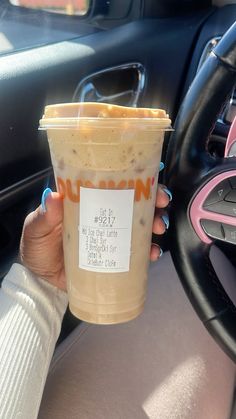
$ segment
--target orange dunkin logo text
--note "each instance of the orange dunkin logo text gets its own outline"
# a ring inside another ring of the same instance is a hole
[[[140,201],[142,198],[147,200],[151,199],[152,195],[151,189],[155,182],[154,178],[148,177],[145,181],[139,178],[135,179],[126,180],[122,180],[116,183],[115,181],[101,181],[96,185],[91,182],[92,181],[79,179],[73,182],[69,179],[62,179],[61,177],[57,177],[57,185],[59,193],[64,197],[75,203],[80,203],[80,187],[92,188],[97,189],[135,189],[135,201]]]

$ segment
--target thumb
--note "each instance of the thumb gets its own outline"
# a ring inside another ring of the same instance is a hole
[[[56,192],[52,192],[47,188],[47,194],[44,193],[42,199],[42,204],[34,211],[27,216],[25,221],[24,228],[24,233],[32,237],[41,237],[50,234],[56,227],[62,223],[63,217],[63,199],[60,194]]]

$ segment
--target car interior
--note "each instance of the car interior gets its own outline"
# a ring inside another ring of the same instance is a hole
[[[48,186],[55,190],[55,185],[47,140],[45,131],[39,130],[39,121],[46,105],[55,103],[93,101],[128,106],[164,108],[170,116],[174,132],[166,132],[162,156],[165,167],[159,178],[160,183],[165,183],[173,192],[173,202],[170,208],[171,229],[163,237],[153,236],[153,240],[161,245],[164,251],[170,250],[184,288],[198,314],[208,330],[232,360],[236,362],[236,309],[229,296],[221,289],[208,258],[209,249],[213,241],[222,251],[236,268],[234,209],[236,181],[236,163],[232,146],[236,137],[232,129],[236,111],[236,0],[91,0],[87,2],[87,11],[82,15],[75,14],[53,13],[49,9],[27,6],[20,2],[2,0],[0,6],[0,103],[1,107],[0,122],[0,277],[3,278],[14,261],[18,260],[18,252],[22,226],[26,215],[40,204],[42,192]],[[68,310],[64,319],[59,343],[80,323]],[[203,212],[195,226],[192,220],[201,208]],[[213,217],[204,218],[204,208],[215,213]],[[222,197],[212,200],[212,194],[221,191]],[[231,229],[222,235],[224,224],[229,227],[230,222]],[[227,140],[231,132],[230,154]],[[223,208],[223,204],[231,205],[231,210]],[[204,188],[204,192],[200,201],[199,194]],[[216,208],[215,202],[224,202]],[[231,193],[232,198],[224,198]],[[213,279],[209,284],[209,274]],[[197,259],[191,256],[198,253]]]

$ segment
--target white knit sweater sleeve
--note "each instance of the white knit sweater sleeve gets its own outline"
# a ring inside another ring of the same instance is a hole
[[[37,418],[44,386],[54,349],[61,327],[61,323],[67,304],[67,294],[35,276],[28,270],[19,264],[14,264],[2,283],[0,291],[0,419],[33,419]]]

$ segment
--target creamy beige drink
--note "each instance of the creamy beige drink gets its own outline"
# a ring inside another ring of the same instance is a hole
[[[164,132],[170,125],[170,121],[165,111],[148,109],[122,107],[104,104],[85,103],[54,105],[46,107],[44,116],[40,123],[41,127],[46,128],[58,191],[64,196],[64,233],[63,240],[70,309],[74,315],[85,321],[102,324],[121,323],[132,319],[142,312],[145,299],[148,267],[158,174]]]

